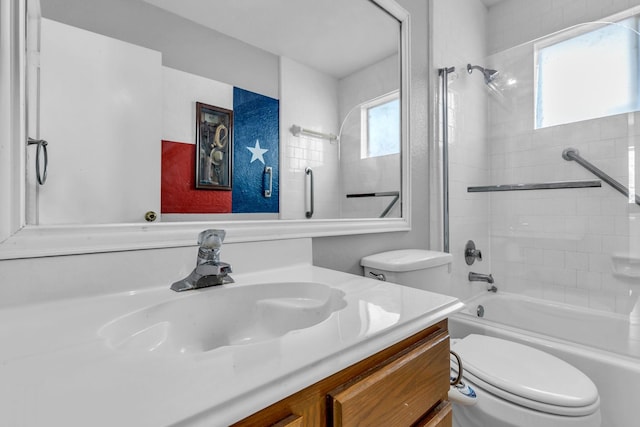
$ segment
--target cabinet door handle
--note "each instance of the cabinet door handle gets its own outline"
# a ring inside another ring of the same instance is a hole
[[[36,175],[37,181],[40,185],[44,185],[46,181],[47,177],[48,163],[48,153],[47,148],[48,142],[45,140],[39,140],[28,138],[27,145],[37,145],[36,158]],[[43,162],[43,170],[41,170],[40,165],[41,164],[40,159],[41,153],[42,152],[44,157]]]

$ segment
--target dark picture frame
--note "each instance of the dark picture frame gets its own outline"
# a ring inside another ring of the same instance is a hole
[[[196,101],[196,179],[195,183],[197,189],[225,190],[232,190],[233,164],[233,111],[226,109],[202,103]]]

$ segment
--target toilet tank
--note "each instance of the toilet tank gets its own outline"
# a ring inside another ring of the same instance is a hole
[[[362,258],[361,264],[364,268],[364,273],[366,277],[379,279],[412,287],[444,294],[452,293],[449,288],[450,281],[452,256],[448,253],[418,249],[408,249],[391,251],[370,255]]]

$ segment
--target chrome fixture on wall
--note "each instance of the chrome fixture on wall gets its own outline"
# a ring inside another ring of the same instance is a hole
[[[47,149],[48,143],[46,140],[38,139],[28,138],[27,144],[28,146],[33,145],[37,145],[36,158],[36,178],[39,185],[44,185],[47,179],[48,165],[48,153]],[[43,154],[43,169],[40,168],[41,162],[40,157],[42,152]]]
[[[306,201],[305,217],[308,219],[312,218],[314,211],[314,189],[313,170],[309,167],[305,167],[305,173]]]
[[[333,143],[338,140],[338,136],[331,133],[325,133],[303,128],[300,126],[295,124],[291,126],[290,131],[293,135],[297,137],[302,135],[303,136],[308,136],[316,138],[324,139],[328,140]]]
[[[629,190],[625,186],[579,155],[579,151],[574,148],[568,148],[562,151],[562,158],[568,161],[574,161],[579,164],[599,178],[603,180],[612,187],[630,200],[634,201],[636,204],[640,205],[640,196],[637,194],[630,198]]]
[[[393,191],[389,192],[382,192],[364,193],[350,194],[346,194],[346,198],[376,197],[394,197],[387,206],[379,216],[379,218],[383,218],[387,216],[387,215],[392,209],[398,201],[400,197],[400,191]]]
[[[441,117],[442,135],[442,150],[443,190],[443,251],[448,253],[450,252],[449,231],[449,175],[448,145],[449,141],[448,134],[448,76],[455,71],[455,67],[439,68],[439,75],[441,79],[441,92],[442,113]]]
[[[518,191],[537,190],[567,189],[601,187],[601,180],[574,180],[572,181],[562,181],[538,183],[520,184],[502,184],[482,186],[471,186],[467,187],[467,192],[471,193],[486,192]]]
[[[470,239],[465,246],[465,261],[467,265],[472,265],[477,258],[479,262],[482,261],[482,255],[481,251],[476,249],[475,243]]]
[[[482,72],[484,77],[485,83],[488,84],[490,83],[498,76],[499,72],[498,70],[490,69],[475,65],[467,64],[467,71],[470,75],[472,73],[474,69],[476,69]]]
[[[468,276],[468,280],[472,282],[474,281],[483,282],[487,282],[487,291],[492,292],[497,292],[497,288],[494,284],[494,280],[491,274],[482,274],[473,272],[469,272]]]

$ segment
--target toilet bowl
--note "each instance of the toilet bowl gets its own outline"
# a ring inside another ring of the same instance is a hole
[[[542,351],[514,342],[482,335],[470,335],[464,338],[452,340],[452,350],[461,358],[463,367],[462,385],[452,387],[449,395],[453,405],[453,426],[460,427],[601,427],[600,400],[596,386],[587,376],[573,366],[556,357]],[[364,257],[361,261],[365,276],[439,293],[449,293],[451,254],[433,251],[412,249],[385,252]],[[453,362],[453,370],[458,368]]]
[[[455,387],[450,394],[454,407],[453,414],[454,426],[463,427],[563,427],[567,426],[596,427],[601,426],[600,401],[597,389],[591,380],[578,369],[558,358],[542,351],[517,343],[487,336],[473,334],[459,340],[453,340],[451,348],[463,361],[463,383],[475,392],[475,402],[463,401],[455,397]],[[455,362],[452,368],[457,369]]]

